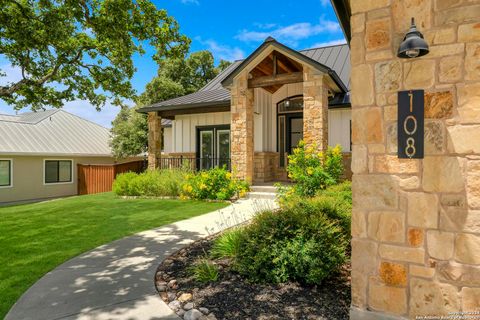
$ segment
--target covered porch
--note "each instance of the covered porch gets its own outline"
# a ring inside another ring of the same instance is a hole
[[[165,107],[160,103],[156,110],[151,107],[148,111],[149,125],[149,168],[173,168],[185,166],[195,170],[207,169],[218,166],[225,166],[241,178],[253,183],[262,183],[274,181],[287,181],[286,167],[288,163],[288,156],[301,140],[321,151],[332,145],[341,144],[348,159],[350,150],[350,123],[351,115],[346,86],[332,69],[307,56],[323,55],[334,56],[332,48],[328,50],[315,49],[297,52],[269,38],[245,60],[235,62],[226,70],[197,93],[168,101],[169,106]],[[162,119],[171,121],[169,126],[162,125]],[[341,47],[335,55],[341,55]],[[342,64],[349,59],[345,55]]]

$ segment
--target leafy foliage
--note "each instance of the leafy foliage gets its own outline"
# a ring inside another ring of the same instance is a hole
[[[203,283],[214,282],[218,280],[219,274],[218,267],[212,262],[206,258],[202,258],[197,261],[193,265],[190,270],[192,274],[196,281]]]
[[[351,205],[351,192],[350,183],[346,182],[339,185],[330,187],[322,191],[313,198],[304,198],[297,195],[292,196],[288,205],[283,205],[279,211],[266,211],[256,216],[251,224],[245,227],[227,232],[217,239],[211,251],[212,257],[232,259],[232,268],[252,281],[278,283],[290,281],[297,281],[308,284],[319,284],[346,261],[350,231]]]
[[[109,99],[115,104],[121,104],[123,99],[132,99],[136,96],[130,81],[135,71],[132,56],[136,54],[144,54],[143,44],[147,43],[154,47],[153,59],[159,63],[166,58],[182,57],[187,52],[190,41],[186,36],[180,34],[177,22],[163,10],[158,10],[150,0],[108,0],[102,1],[90,0],[68,1],[38,0],[27,1],[21,0],[0,0],[0,52],[12,65],[20,68],[22,76],[20,80],[0,87],[0,98],[12,105],[18,110],[28,106],[35,110],[48,106],[61,107],[65,102],[76,99],[87,100],[97,108],[101,108]]]
[[[329,147],[325,153],[321,152],[316,152],[314,145],[307,147],[303,141],[300,141],[298,148],[294,149],[294,153],[288,156],[289,161],[287,167],[288,175],[295,184],[290,191],[301,196],[313,197],[318,190],[324,189],[328,186],[333,185],[339,182],[343,171],[343,164],[341,148],[339,145],[333,148]]]
[[[136,108],[122,107],[112,124],[113,125],[111,130],[113,138],[109,141],[113,155],[118,159],[126,158],[129,156],[139,155],[143,153],[146,153],[148,144],[148,127],[146,115],[141,113],[136,112]]]
[[[177,169],[170,169],[168,170],[149,170],[139,174],[129,172],[118,175],[113,184],[113,191],[116,195],[123,196],[133,196],[156,197],[160,197],[164,196],[175,197],[180,195],[181,187],[187,173],[185,170]]]
[[[241,250],[241,246],[243,239],[243,235],[244,233],[242,228],[236,228],[223,233],[220,237],[216,239],[211,250],[212,256],[216,258],[235,258],[240,254]]]
[[[227,200],[233,198],[234,196],[243,197],[249,189],[248,183],[247,183],[236,178],[225,168],[218,167],[208,170],[202,171],[196,174],[192,174],[188,175],[185,183],[182,188],[183,196],[193,199]]]

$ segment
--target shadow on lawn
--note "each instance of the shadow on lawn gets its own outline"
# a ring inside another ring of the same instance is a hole
[[[179,319],[175,317],[160,317],[162,306],[154,285],[154,277],[158,262],[190,242],[205,236],[206,231],[181,230],[175,224],[148,231],[104,245],[68,261],[47,274],[36,283],[20,298],[7,315],[6,319],[10,320],[27,319],[121,319]]]
[[[7,320],[30,319],[40,320],[49,319],[178,319],[170,309],[161,301],[155,288],[154,278],[158,263],[176,251],[196,240],[241,223],[249,219],[253,213],[272,208],[256,201],[235,204],[209,214],[174,223],[170,225],[147,231],[101,246],[66,262],[44,276],[37,282],[20,298],[7,315]]]

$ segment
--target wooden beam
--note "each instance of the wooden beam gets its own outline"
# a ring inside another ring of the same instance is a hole
[[[267,87],[277,85],[281,85],[290,83],[303,82],[303,72],[296,72],[294,73],[289,73],[281,74],[274,76],[267,76],[250,79],[248,81],[248,87],[250,88]]]
[[[277,58],[275,54],[273,57],[273,75],[276,76],[277,74]]]

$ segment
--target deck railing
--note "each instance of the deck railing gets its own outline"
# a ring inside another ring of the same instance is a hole
[[[206,170],[217,167],[226,167],[230,172],[231,168],[231,163],[230,158],[208,158],[210,157],[203,158],[191,157],[187,157],[179,156],[181,157],[176,157],[160,158],[160,169],[179,169],[181,168],[191,170],[193,171]]]

